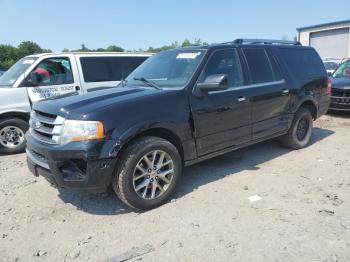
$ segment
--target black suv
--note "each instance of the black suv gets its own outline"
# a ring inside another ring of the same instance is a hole
[[[94,92],[81,96],[72,96],[57,100],[40,102],[34,105],[31,115],[30,128],[26,135],[28,167],[36,176],[41,175],[57,186],[66,188],[101,191],[111,186],[122,201],[135,209],[149,209],[163,204],[173,193],[182,173],[182,167],[243,147],[280,136],[284,144],[297,150],[308,145],[313,127],[313,121],[327,111],[330,103],[330,85],[326,71],[318,54],[313,48],[301,46],[298,42],[263,40],[238,40],[227,43],[190,48],[183,48],[162,52],[148,59],[116,88]]]
[[[334,72],[331,78],[332,86],[331,100],[330,109],[333,110],[350,111],[350,59],[346,60],[341,64],[339,66]]]

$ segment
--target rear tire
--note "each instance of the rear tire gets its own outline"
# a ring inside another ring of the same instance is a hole
[[[24,152],[25,147],[26,143],[25,136],[25,132],[28,130],[29,126],[28,122],[19,118],[7,118],[0,121],[0,154],[15,154]]]
[[[281,137],[281,141],[284,146],[294,149],[300,149],[305,147],[309,144],[312,133],[313,127],[313,119],[310,110],[302,106],[296,113],[291,126],[287,134]]]
[[[173,144],[166,140],[158,137],[147,136],[138,138],[125,148],[121,153],[120,158],[112,183],[113,188],[118,197],[126,204],[134,209],[143,210],[148,210],[159,206],[167,202],[175,190],[177,184],[180,179],[182,172],[182,161],[179,153],[177,149]]]

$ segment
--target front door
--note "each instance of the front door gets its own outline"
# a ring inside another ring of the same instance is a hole
[[[78,79],[75,73],[75,61],[73,61],[73,57],[70,55],[65,56],[48,58],[41,61],[26,77],[23,81],[20,86],[23,87],[27,87],[28,94],[31,102],[33,103],[44,99],[66,95],[76,92],[80,90]],[[33,73],[35,76],[35,82],[33,85],[33,80],[30,78],[33,78]]]
[[[207,76],[218,74],[226,74],[228,79],[228,89],[223,91],[215,91],[209,92],[201,96],[191,95],[191,108],[193,116],[197,151],[198,155],[201,156],[226,148],[242,144],[251,140],[251,112],[249,99],[247,91],[244,87],[244,81],[240,59],[236,49],[221,49],[213,52],[199,78],[198,82],[203,81]]]

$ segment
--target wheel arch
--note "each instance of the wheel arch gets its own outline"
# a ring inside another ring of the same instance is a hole
[[[315,101],[311,98],[305,98],[299,103],[299,107],[298,105],[297,110],[302,107],[309,109],[312,115],[313,120],[316,120],[318,116],[318,109],[316,101]]]
[[[30,113],[29,112],[21,111],[5,111],[0,113],[0,120],[11,118],[17,118],[21,119],[25,121],[29,121],[30,117]]]
[[[131,135],[128,136],[128,138],[122,140],[125,141],[121,143],[121,146],[119,151],[122,150],[136,139],[145,136],[153,136],[165,139],[166,140],[173,144],[177,149],[181,157],[182,162],[184,162],[184,151],[183,146],[181,140],[177,134],[173,131],[168,128],[162,127],[151,127],[153,128],[139,130]]]

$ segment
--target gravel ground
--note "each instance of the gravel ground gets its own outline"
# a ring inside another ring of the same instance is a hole
[[[112,194],[92,195],[54,189],[42,178],[34,178],[27,169],[24,154],[0,157],[0,261],[190,261],[350,261],[350,114],[326,115],[316,122],[311,145],[303,150],[291,151],[280,146],[274,142],[267,142],[218,157],[185,169],[184,176],[173,200],[157,209],[141,213],[134,212],[126,207]]]

